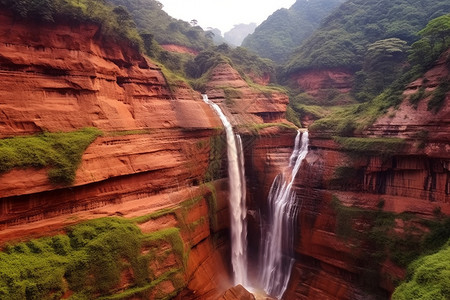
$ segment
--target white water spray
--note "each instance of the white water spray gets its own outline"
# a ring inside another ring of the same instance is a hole
[[[283,296],[288,284],[292,267],[294,262],[294,235],[299,207],[296,202],[296,194],[292,187],[294,181],[301,164],[305,157],[308,151],[308,132],[298,133],[295,140],[295,146],[292,154],[290,158],[289,168],[290,174],[279,174],[274,180],[271,187],[268,198],[268,211],[266,221],[268,223],[262,225],[263,231],[261,234],[261,245],[260,268],[262,268],[260,275],[260,282],[266,293],[279,299]]]
[[[208,99],[207,95],[203,95],[203,100],[212,107],[220,118],[225,128],[227,141],[228,174],[229,180],[229,197],[231,214],[232,264],[234,275],[234,281],[235,285],[240,284],[246,287],[247,283],[247,225],[245,220],[246,216],[246,192],[244,168],[244,160],[241,139],[239,135],[234,134],[232,126],[218,105]]]

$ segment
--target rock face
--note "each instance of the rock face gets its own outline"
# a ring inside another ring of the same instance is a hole
[[[164,44],[160,46],[167,51],[179,53],[186,53],[194,55],[196,55],[200,52],[199,51],[192,49],[188,47],[179,45],[171,44]]]
[[[427,156],[448,158],[450,149],[448,133],[450,132],[450,95],[447,93],[437,112],[428,108],[431,99],[434,92],[442,82],[448,82],[450,78],[450,70],[446,61],[450,52],[447,51],[437,62],[435,66],[425,73],[423,77],[416,80],[408,85],[403,94],[404,100],[396,111],[392,110],[383,117],[378,119],[365,133],[366,135],[379,136],[392,136],[409,139],[416,140],[416,148],[414,152],[427,155]],[[424,91],[424,97],[417,103],[412,105],[410,98],[415,94],[419,93],[420,89]]]
[[[143,233],[150,234],[169,228],[176,228],[183,243],[182,249],[189,254],[184,261],[174,254],[174,246],[163,243],[155,248],[141,249],[163,255],[164,259],[152,261],[148,266],[157,277],[175,268],[183,270],[181,281],[161,280],[148,298],[163,298],[174,293],[175,299],[254,299],[240,287],[231,288],[228,238],[229,218],[223,137],[220,120],[201,99],[201,95],[182,85],[169,87],[159,67],[124,43],[113,43],[100,35],[97,25],[69,24],[47,25],[15,20],[6,12],[0,12],[0,77],[3,83],[0,89],[0,138],[38,133],[44,131],[70,131],[89,126],[100,128],[104,132],[85,151],[73,185],[69,187],[51,185],[44,169],[16,169],[0,175],[0,244],[59,234],[68,225],[107,216],[130,218],[147,216],[138,226]],[[384,136],[406,138],[405,147],[388,156],[354,155],[334,141],[312,136],[309,153],[297,177],[296,185],[298,200],[302,203],[296,247],[296,261],[285,299],[369,299],[374,294],[387,298],[394,287],[393,281],[404,276],[405,270],[389,259],[373,260],[374,264],[368,264],[365,254],[374,252],[374,244],[359,235],[375,228],[370,216],[383,213],[395,213],[391,232],[387,232],[383,237],[394,235],[407,236],[411,227],[421,235],[428,228],[421,227],[420,219],[432,220],[438,214],[449,215],[449,95],[437,114],[426,111],[427,99],[420,101],[416,110],[405,101],[393,117],[381,119],[365,132],[366,136]],[[284,119],[288,97],[280,92],[263,90],[249,86],[231,66],[222,63],[213,71],[206,89],[210,99],[218,103],[243,135],[248,189],[249,250],[252,264],[256,264],[259,239],[258,207],[266,198],[273,179],[287,164],[294,142],[295,132]],[[309,77],[311,91],[327,86],[327,80],[332,78],[335,89],[348,90],[348,73],[343,72],[314,74]],[[422,85],[430,91],[446,72],[442,63],[423,80],[412,83],[405,95],[411,94]],[[123,270],[118,291],[131,287],[133,274]],[[397,214],[409,212],[413,217],[404,219]],[[345,229],[358,234],[352,237],[345,236]],[[375,292],[365,290],[376,281]]]
[[[0,245],[63,233],[66,226],[92,219],[110,216],[130,218],[157,214],[139,225],[144,234],[151,234],[165,228],[178,228],[186,250],[189,254],[185,263],[170,253],[164,261],[151,263],[149,267],[156,276],[167,273],[173,268],[183,268],[184,289],[179,293],[180,281],[161,280],[151,297],[157,299],[177,292],[178,299],[218,299],[231,285],[230,276],[228,231],[229,221],[224,139],[220,120],[202,99],[200,94],[181,84],[169,87],[159,67],[124,42],[115,43],[100,35],[98,26],[92,24],[68,23],[46,24],[15,20],[5,11],[0,13],[0,78],[3,83],[0,89],[0,138],[34,134],[46,131],[71,131],[86,127],[98,127],[103,133],[85,151],[74,182],[70,187],[52,185],[48,180],[46,169],[16,169],[0,174]],[[243,125],[248,119],[260,123],[283,120],[288,97],[280,93],[265,94],[249,87],[230,66],[223,66],[216,71],[209,85],[214,99],[224,103],[224,90],[215,90],[219,86],[229,86],[239,90],[239,97],[231,97],[235,101],[230,110],[222,103],[229,116],[235,116],[234,123]],[[132,286],[133,273],[126,269],[121,275],[118,291],[123,291]],[[163,243],[159,249],[141,249],[166,254],[175,251]],[[267,137],[268,148],[273,150],[279,147]],[[277,127],[265,129],[268,136],[278,132]],[[280,135],[293,136],[292,131],[286,131]],[[274,173],[259,161],[260,167]],[[285,141],[287,147],[294,141]]]
[[[88,126],[100,128],[104,134],[93,142],[84,154],[73,185],[69,187],[54,186],[48,181],[46,169],[16,169],[0,175],[0,244],[8,243],[61,233],[67,225],[106,216],[135,217],[166,209],[173,209],[194,197],[201,197],[182,220],[167,215],[140,225],[143,232],[148,233],[170,226],[180,228],[186,251],[190,252],[184,275],[187,289],[202,295],[214,295],[211,299],[217,298],[227,287],[228,274],[227,260],[228,242],[225,234],[229,225],[227,219],[226,185],[214,180],[214,207],[204,201],[213,193],[203,185],[210,161],[211,139],[220,139],[221,132],[214,129],[221,126],[220,120],[202,100],[200,94],[182,85],[169,87],[159,67],[125,43],[115,44],[100,35],[98,26],[86,24],[43,24],[15,20],[3,10],[0,14],[0,77],[3,83],[0,89],[0,137],[35,134],[44,131],[71,131]],[[157,288],[166,296],[180,288],[164,280]],[[174,266],[169,260],[165,264],[149,266],[157,274],[161,274]],[[125,272],[121,280],[122,289],[126,289],[132,275]],[[215,225],[209,223],[210,211],[215,217]],[[212,243],[213,234],[218,242]]]
[[[250,293],[241,285],[238,285],[226,291],[223,296],[218,299],[223,300],[255,300],[255,297]]]
[[[367,139],[381,137],[392,137],[404,139],[404,146],[387,155],[354,152],[344,148],[333,140],[325,139],[311,133],[310,150],[297,178],[297,189],[302,205],[299,221],[297,252],[297,260],[293,270],[290,284],[284,299],[367,299],[388,298],[395,287],[395,281],[405,277],[405,268],[400,266],[405,253],[419,247],[414,241],[427,234],[429,228],[423,225],[430,221],[439,222],[441,217],[450,215],[449,181],[450,177],[449,134],[449,92],[445,98],[440,110],[435,113],[426,109],[430,97],[422,99],[414,109],[408,97],[422,86],[431,93],[448,75],[448,69],[442,60],[423,77],[410,84],[404,93],[405,99],[398,110],[378,119],[363,135]],[[385,245],[391,243],[396,246]]]
[[[219,64],[211,73],[209,82],[206,87],[206,92],[208,95],[209,99],[219,104],[222,108],[227,106],[228,117],[233,125],[242,125],[254,123],[257,124],[279,122],[286,122],[285,117],[286,107],[289,101],[287,95],[274,90],[266,91],[259,90],[250,86],[242,78],[239,73],[228,64]]]
[[[301,89],[313,97],[322,98],[326,97],[327,91],[331,90],[335,90],[342,94],[346,94],[352,89],[353,81],[353,72],[348,70],[340,69],[332,69],[328,70],[312,70],[301,72],[292,76],[292,78],[298,85]]]

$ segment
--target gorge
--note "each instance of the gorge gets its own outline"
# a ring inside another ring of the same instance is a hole
[[[206,72],[197,92],[187,82],[175,79],[164,65],[145,55],[129,41],[111,37],[95,22],[60,17],[50,22],[15,16],[12,11],[1,9],[0,15],[0,139],[0,299],[256,299],[245,287],[265,289],[265,299],[388,299],[401,281],[409,278],[408,267],[417,257],[434,253],[446,245],[449,235],[450,195],[450,93],[446,90],[439,110],[428,109],[434,94],[450,76],[449,51],[444,52],[422,76],[407,83],[396,106],[389,107],[364,129],[355,128],[353,135],[337,135],[334,120],[324,119],[300,131],[287,118],[289,99],[285,89],[253,84],[230,60],[221,59]],[[294,73],[293,80],[317,97],[330,83],[325,78],[333,78],[336,89],[348,92],[351,74],[346,72],[343,77],[335,69]],[[251,72],[250,76],[267,85],[270,75]],[[370,103],[356,106],[352,119],[362,112]],[[299,120],[308,125],[315,118],[301,115]]]

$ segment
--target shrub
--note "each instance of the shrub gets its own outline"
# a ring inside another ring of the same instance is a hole
[[[409,300],[422,299],[429,300],[448,299],[448,295],[450,295],[450,264],[448,263],[450,260],[450,240],[441,250],[434,254],[422,257],[411,263],[408,269],[408,280],[397,287],[392,295],[392,300]]]

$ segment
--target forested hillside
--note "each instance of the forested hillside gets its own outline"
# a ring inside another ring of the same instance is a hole
[[[256,28],[255,32],[247,37],[243,42],[242,46],[254,51],[263,57],[269,58],[277,62],[282,62],[287,60],[289,54],[291,54],[295,48],[299,46],[304,39],[310,36],[319,25],[322,19],[326,17],[334,8],[345,0],[299,0],[288,9],[280,9],[273,13],[269,18]]]
[[[163,9],[163,5],[159,2],[155,0],[106,0],[107,2],[125,7],[130,13],[140,31],[150,35],[160,44],[174,44],[188,47],[197,50],[202,50],[213,44],[212,41],[203,30],[203,29],[195,24],[196,23],[191,24],[187,22],[175,19],[168,15]]]
[[[296,50],[287,65],[287,74],[307,69],[312,69],[340,67],[359,71],[362,67],[369,45],[383,39],[397,38],[409,45],[418,40],[418,32],[431,20],[450,12],[450,2],[446,0],[349,0],[343,4],[329,16],[325,20],[318,30]]]
[[[404,92],[413,81],[418,79],[435,66],[439,59],[443,65],[450,66],[450,13],[431,20],[422,30],[417,33],[421,38],[411,46],[408,58],[395,60],[395,55],[404,44],[400,44],[398,39],[393,38],[372,44],[368,50],[377,53],[380,64],[386,69],[386,65],[398,65],[403,62],[404,67],[393,73],[372,72],[358,71],[357,75],[366,77],[366,83],[354,88],[359,89],[362,94],[371,96],[367,102],[337,108],[329,115],[317,121],[309,128],[313,131],[333,133],[333,135],[350,136],[365,129],[381,116],[387,113],[390,107],[397,107],[406,99]],[[427,99],[426,110],[435,114],[444,109],[447,94],[450,90],[450,78],[443,70],[440,74],[435,74],[435,82],[426,87],[430,79],[417,80],[423,85],[407,98],[410,105],[416,110],[420,101]],[[294,102],[294,109],[303,110],[302,105]],[[387,82],[382,79],[383,74],[393,81]]]

